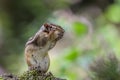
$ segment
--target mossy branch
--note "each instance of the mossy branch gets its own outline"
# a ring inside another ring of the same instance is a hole
[[[37,69],[32,69],[34,70],[29,70],[25,72],[21,75],[17,76],[12,74],[8,74],[2,75],[0,76],[0,80],[65,80],[67,79],[62,79],[54,77],[54,76],[51,72],[45,73],[44,73]]]

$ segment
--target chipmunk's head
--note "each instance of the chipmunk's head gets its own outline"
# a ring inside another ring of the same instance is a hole
[[[54,24],[46,23],[43,25],[44,29],[43,27],[44,30],[43,31],[47,33],[52,32],[50,31],[54,31],[54,34],[55,40],[58,40],[62,38],[65,31],[64,30],[61,26],[56,25]]]

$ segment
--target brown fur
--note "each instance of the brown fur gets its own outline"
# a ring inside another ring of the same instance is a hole
[[[25,53],[25,58],[27,63],[29,67],[33,67],[40,66],[41,70],[42,71],[47,72],[48,69],[50,64],[50,60],[49,58],[48,51],[53,48],[58,40],[61,39],[64,33],[64,31],[61,27],[57,25],[51,24],[46,23],[46,25],[45,23],[43,27],[42,25],[42,31],[38,31],[35,35],[35,37],[34,35],[31,39],[30,38],[26,44]]]

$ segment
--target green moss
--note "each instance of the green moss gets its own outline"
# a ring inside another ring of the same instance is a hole
[[[25,72],[21,75],[16,76],[12,74],[8,74],[4,75],[1,76],[0,80],[66,80],[64,79],[60,79],[53,76],[52,73],[48,72],[49,73],[44,73],[37,69],[32,69],[34,70],[29,70]]]

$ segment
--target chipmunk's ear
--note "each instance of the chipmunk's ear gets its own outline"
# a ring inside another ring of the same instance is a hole
[[[49,23],[47,23],[43,24],[43,26],[47,28],[51,25]]]
[[[47,31],[47,30],[49,26],[49,24],[47,23],[45,23],[41,26],[40,31]]]

